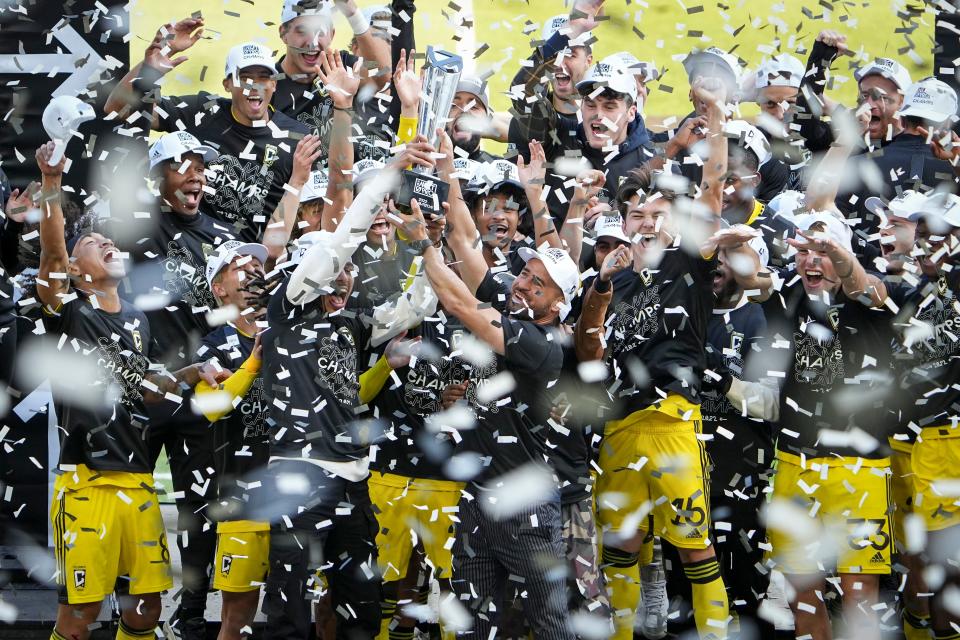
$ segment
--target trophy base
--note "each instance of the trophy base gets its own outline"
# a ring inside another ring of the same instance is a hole
[[[411,170],[405,170],[402,174],[401,186],[395,201],[397,208],[405,212],[409,212],[411,199],[417,201],[425,217],[432,217],[445,215],[441,204],[447,200],[449,192],[449,186],[445,181],[434,175],[426,174]]]

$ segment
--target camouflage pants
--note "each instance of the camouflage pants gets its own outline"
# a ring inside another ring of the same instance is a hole
[[[568,563],[568,605],[571,612],[582,612],[609,619],[610,609],[603,574],[599,567],[599,556],[598,539],[595,521],[592,495],[578,502],[561,505],[561,514],[562,526],[561,537]]]

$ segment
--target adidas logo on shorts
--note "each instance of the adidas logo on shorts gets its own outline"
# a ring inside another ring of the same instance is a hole
[[[885,563],[886,561],[882,553],[878,551],[871,557],[870,562],[873,563]]]

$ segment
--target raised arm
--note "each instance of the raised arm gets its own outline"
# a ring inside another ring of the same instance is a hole
[[[48,142],[37,149],[36,157],[42,176],[40,199],[40,243],[41,247],[39,273],[36,280],[37,295],[42,303],[52,309],[58,308],[61,303],[60,295],[67,291],[69,282],[67,276],[70,257],[67,250],[65,235],[65,223],[61,203],[61,183],[66,157],[57,165],[47,164],[54,149],[54,142]]]
[[[418,203],[413,199],[410,214],[399,214],[391,217],[391,221],[405,232],[414,244],[423,248],[423,264],[432,289],[445,311],[457,317],[472,334],[485,342],[498,354],[505,355],[505,344],[501,323],[502,317],[500,313],[488,305],[482,304],[463,280],[450,268],[446,265],[442,254],[427,238],[427,227]]]
[[[569,205],[567,215],[561,228],[560,235],[561,241],[566,243],[568,252],[573,261],[579,264],[582,251],[584,227],[591,228],[595,222],[596,216],[589,218],[588,211],[599,209],[599,203],[596,197],[604,185],[607,177],[599,170],[592,169],[580,173],[577,177],[575,190]]]
[[[869,307],[881,307],[886,303],[887,291],[882,280],[866,271],[855,255],[821,232],[799,232],[798,238],[788,238],[786,242],[800,250],[813,250],[826,254],[830,259],[835,269],[843,291],[847,297],[857,300]]]
[[[459,264],[458,268],[464,283],[470,292],[475,292],[485,277],[489,269],[483,256],[481,239],[475,223],[463,199],[458,179],[454,177],[453,156],[453,144],[445,132],[441,136],[441,157],[438,161],[438,173],[450,186],[446,208],[447,228],[447,244],[452,249]]]
[[[328,186],[321,221],[321,229],[330,231],[334,230],[336,221],[353,201],[352,175],[354,163],[354,147],[351,139],[353,99],[360,85],[360,65],[359,61],[351,68],[344,66],[339,51],[327,51],[323,54],[317,76],[331,95],[334,107],[328,155]]]
[[[546,170],[546,160],[543,148],[540,142],[533,140],[530,144],[530,163],[524,162],[522,156],[517,157],[518,172],[520,181],[524,188],[534,226],[535,246],[539,247],[545,243],[550,247],[562,248],[561,240],[549,211],[542,196]]]
[[[127,118],[131,111],[140,109],[145,95],[154,89],[158,80],[175,67],[186,61],[189,57],[177,55],[193,46],[203,34],[203,17],[192,18],[181,20],[175,24],[169,23],[161,27],[146,50],[143,61],[132,68],[121,80],[110,94],[104,106],[104,111],[107,116],[114,114],[119,118]],[[151,114],[150,129],[158,130],[159,120],[154,105],[150,108]]]
[[[364,74],[363,84],[374,83],[379,88],[383,87],[390,77],[390,70],[392,66],[390,45],[385,39],[377,37],[363,13],[358,7],[355,0],[335,0],[335,5],[345,17],[353,30],[358,52],[363,59],[375,63],[374,67]]]
[[[728,163],[728,142],[723,130],[725,120],[723,91],[718,82],[714,83],[703,77],[694,81],[693,91],[696,100],[701,101],[707,105],[707,117],[709,156],[704,163],[699,201],[708,208],[708,215],[713,215],[709,224],[712,233],[719,229],[722,209],[722,202]]]
[[[618,247],[606,257],[593,284],[585,293],[582,312],[575,325],[574,338],[575,349],[578,360],[583,361],[603,360],[606,346],[603,339],[604,333],[604,324],[608,307],[612,299],[611,279],[614,274],[628,267],[631,262],[630,248],[624,245]]]

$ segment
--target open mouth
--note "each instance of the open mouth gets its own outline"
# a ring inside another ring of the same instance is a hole
[[[258,94],[251,94],[246,95],[246,100],[248,104],[254,112],[260,112],[264,106],[263,97]]]
[[[649,248],[653,247],[656,243],[657,239],[657,234],[650,233],[646,234],[640,234],[638,242],[642,248]]]
[[[303,60],[307,65],[312,66],[317,65],[320,57],[320,51],[312,51],[310,52],[302,52],[301,56]]]
[[[196,210],[199,206],[202,195],[202,188],[198,185],[183,188],[178,195],[181,203],[187,210]]]
[[[816,270],[807,270],[804,272],[804,276],[807,283],[814,287],[818,287],[824,283],[824,277],[822,271]]]
[[[503,244],[504,241],[508,239],[509,229],[507,225],[498,223],[488,225],[488,235],[498,244]]]
[[[326,296],[327,305],[329,310],[334,311],[340,310],[346,307],[347,301],[348,291],[346,287],[336,287],[335,290]]]
[[[562,90],[569,91],[572,84],[570,75],[562,71],[555,71],[554,78],[554,86],[555,90]]]
[[[610,129],[599,120],[595,120],[589,124],[589,129],[594,136],[601,138],[605,138],[609,137]]]

